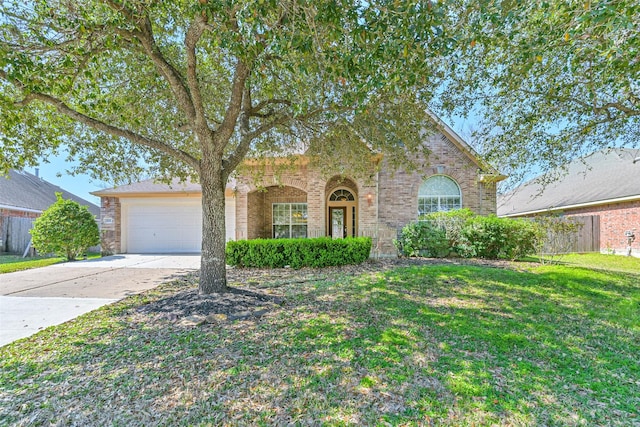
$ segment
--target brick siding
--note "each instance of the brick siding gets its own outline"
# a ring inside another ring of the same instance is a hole
[[[479,215],[496,214],[496,184],[482,182],[478,168],[472,161],[455,147],[450,141],[438,134],[430,137],[429,145],[431,152],[428,158],[422,158],[423,168],[415,171],[391,170],[383,166],[379,176],[379,199],[384,202],[379,204],[379,222],[391,228],[397,228],[417,219],[418,211],[418,192],[423,181],[434,175],[445,175],[456,181],[460,187],[462,199],[462,207],[470,209]]]
[[[101,231],[101,242],[102,252],[105,254],[121,253],[121,204],[119,198],[115,197],[101,197],[101,213],[100,217],[102,222],[100,227]]]
[[[563,212],[565,216],[569,216],[596,215],[600,217],[600,251],[608,253],[627,254],[627,239],[624,235],[625,230],[631,230],[635,232],[636,238],[632,245],[632,250],[634,255],[640,255],[640,199],[636,201],[613,203],[603,205],[567,210]]]
[[[422,167],[415,171],[391,170],[384,164],[379,172],[375,172],[375,160],[371,165],[371,170],[367,179],[315,170],[312,165],[304,163],[294,169],[276,170],[269,166],[260,166],[259,181],[246,174],[238,178],[235,189],[236,215],[236,226],[235,235],[237,239],[268,238],[272,235],[272,203],[307,203],[308,218],[307,231],[309,237],[327,236],[327,198],[337,188],[347,188],[356,195],[357,217],[357,234],[374,237],[373,256],[396,256],[397,252],[393,244],[398,229],[408,223],[417,219],[418,205],[418,190],[424,179],[436,174],[443,174],[455,180],[460,187],[462,194],[462,206],[484,215],[496,212],[496,184],[483,182],[478,166],[441,133],[429,137],[427,143],[431,153],[428,158],[421,158]],[[103,236],[106,244],[116,252],[121,250],[120,203],[116,197],[102,197],[102,218],[109,217],[114,219],[113,224],[102,224]]]

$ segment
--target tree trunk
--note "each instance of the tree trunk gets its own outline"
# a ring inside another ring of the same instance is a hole
[[[201,265],[199,289],[199,294],[223,293],[227,291],[225,254],[226,233],[225,228],[225,191],[226,183],[223,179],[221,169],[202,161],[200,173],[200,182],[202,189],[202,244]]]

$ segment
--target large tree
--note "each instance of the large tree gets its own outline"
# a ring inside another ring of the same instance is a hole
[[[408,152],[419,139],[412,109],[415,94],[429,100],[442,75],[442,58],[456,46],[453,30],[459,21],[439,2],[426,1],[292,0],[88,0],[79,2],[68,0],[2,1],[0,8],[0,167],[23,167],[65,147],[82,169],[100,178],[118,181],[146,169],[155,176],[198,179],[202,187],[203,233],[200,293],[226,291],[224,213],[224,188],[229,177],[250,152],[271,156],[298,149],[307,142],[323,137],[344,138],[344,144],[361,144],[365,135],[370,148],[384,152]]]
[[[640,3],[635,0],[592,1],[588,0],[556,0],[516,2],[509,0],[478,2],[471,7],[459,38],[466,40],[449,74],[450,91],[444,90],[442,99],[449,107],[466,112],[471,110],[480,119],[475,128],[480,130],[477,140],[482,142],[486,156],[517,179],[536,166],[546,172],[574,158],[599,149],[616,146],[640,147]]]

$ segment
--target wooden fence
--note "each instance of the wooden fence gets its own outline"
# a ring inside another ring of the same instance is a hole
[[[26,249],[30,241],[31,237],[29,231],[33,226],[34,218],[8,217],[0,217],[0,252],[5,252],[18,254],[22,255]]]
[[[575,246],[570,252],[600,252],[600,218],[597,214],[592,216],[582,216],[572,217],[575,221],[583,225],[577,233]]]
[[[552,253],[573,253],[600,252],[600,217],[596,215],[591,216],[580,216],[559,218],[558,220],[576,224],[577,230],[570,233],[553,233],[550,229],[542,252],[547,254]]]

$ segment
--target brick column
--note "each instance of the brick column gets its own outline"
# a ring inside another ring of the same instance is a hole
[[[325,193],[325,188],[326,182],[314,171],[310,171],[308,177],[307,191],[308,227],[308,236],[311,238],[326,236],[325,223],[325,212],[326,208]]]
[[[108,255],[122,252],[121,251],[121,204],[119,198],[115,197],[101,197],[101,222],[100,226],[101,232],[101,250],[103,254]]]

